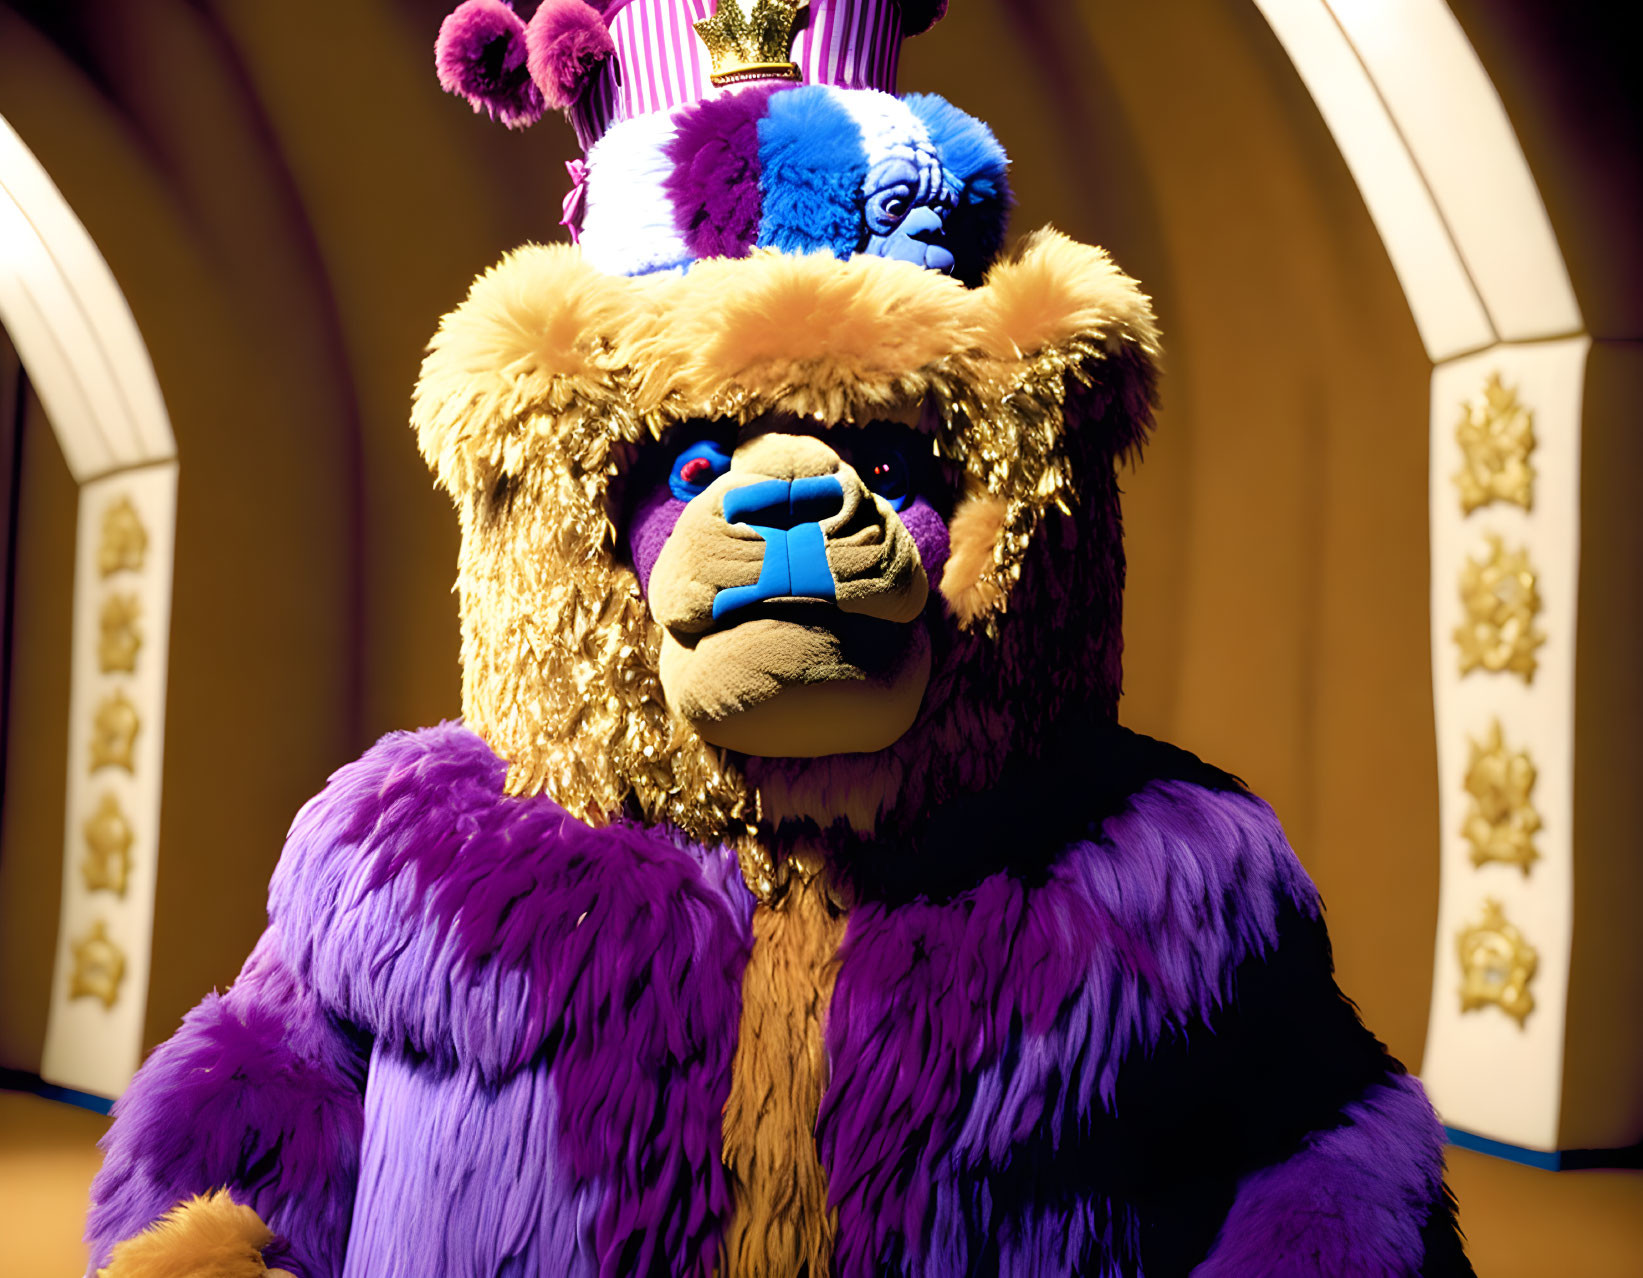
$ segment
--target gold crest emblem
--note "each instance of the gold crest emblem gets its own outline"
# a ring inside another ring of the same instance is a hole
[[[128,497],[122,496],[104,511],[98,551],[98,565],[101,576],[105,578],[122,571],[140,571],[146,555],[148,536],[135,508]]]
[[[130,772],[134,771],[134,746],[141,725],[136,708],[123,692],[117,690],[100,704],[95,716],[90,747],[90,767],[93,772],[105,767],[118,767]]]
[[[137,597],[131,594],[112,594],[104,602],[100,613],[99,666],[102,673],[135,673],[137,655],[142,645],[141,633],[136,624],[140,609]]]
[[[1507,750],[1498,719],[1482,741],[1470,740],[1470,761],[1464,784],[1471,801],[1461,832],[1471,845],[1471,859],[1475,867],[1496,861],[1519,866],[1526,878],[1538,855],[1533,836],[1541,827],[1541,821],[1530,799],[1538,774],[1527,752]]]
[[[126,971],[126,961],[122,951],[107,936],[104,923],[99,919],[87,936],[72,946],[73,970],[71,976],[69,995],[71,999],[90,997],[100,1000],[106,1008],[111,1009],[117,1000],[120,986]]]
[[[1478,668],[1493,672],[1512,671],[1530,683],[1537,668],[1536,651],[1546,640],[1533,624],[1541,606],[1535,572],[1524,549],[1506,551],[1499,535],[1488,534],[1489,554],[1482,560],[1467,558],[1458,587],[1466,619],[1453,633],[1460,654],[1459,673],[1463,676]]]
[[[131,863],[130,849],[134,841],[134,833],[114,793],[105,793],[96,811],[81,827],[88,850],[81,862],[82,877],[88,891],[108,890],[123,898],[126,890]]]
[[[1459,932],[1458,945],[1462,972],[1461,1009],[1465,1013],[1492,1004],[1498,1006],[1522,1026],[1536,1004],[1528,987],[1538,968],[1538,953],[1525,940],[1517,928],[1506,920],[1501,903],[1486,898],[1482,919]]]
[[[1458,489],[1464,515],[1495,500],[1513,503],[1528,511],[1532,506],[1535,473],[1530,458],[1536,443],[1532,412],[1520,402],[1515,389],[1504,386],[1498,373],[1491,373],[1481,393],[1465,404],[1455,433],[1463,455],[1463,467],[1452,477]]]

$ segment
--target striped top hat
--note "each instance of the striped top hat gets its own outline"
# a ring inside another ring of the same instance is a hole
[[[503,0],[465,0],[443,23],[436,50],[441,85],[510,127],[527,127],[549,109],[566,110],[585,151],[614,123],[704,100],[731,86],[760,78],[894,92],[901,38],[926,30],[944,15],[947,0],[542,0],[528,23]],[[725,58],[753,64],[736,74],[725,71]],[[744,57],[747,46],[769,56]]]
[[[528,21],[501,0],[465,0],[443,23],[435,52],[441,84],[509,127],[529,126],[550,108],[566,112],[588,157],[571,166],[575,183],[565,218],[595,266],[621,275],[676,269],[707,256],[739,256],[763,246],[792,251],[875,252],[976,279],[998,251],[1008,202],[1004,154],[986,127],[938,98],[894,96],[903,36],[925,31],[944,15],[947,0],[542,0]]]

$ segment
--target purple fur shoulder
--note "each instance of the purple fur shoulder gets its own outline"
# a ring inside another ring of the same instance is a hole
[[[1094,754],[1073,759],[1085,782],[1052,781],[1094,812],[1084,837],[1052,837],[1049,857],[1035,857],[1024,830],[1002,869],[947,897],[863,905],[850,918],[827,1035],[833,1074],[817,1130],[839,1216],[838,1275],[1043,1274],[1242,1273],[1415,1275],[1423,1266],[1423,1223],[1447,1211],[1441,1185],[1441,1132],[1419,1088],[1366,1032],[1334,985],[1317,896],[1270,809],[1233,780],[1176,751],[1118,732]],[[986,817],[965,814],[964,826],[986,831]]]
[[[209,995],[186,1016],[180,1030],[151,1054],[113,1110],[114,1123],[102,1142],[106,1160],[92,1187],[86,1237],[93,1273],[106,1262],[113,1245],[144,1230],[185,1198],[223,1186],[257,1211],[282,1240],[277,1261],[301,1278],[340,1274],[350,1219],[363,1123],[361,1102],[366,1060],[361,1042],[334,1023],[287,964],[278,934],[266,932],[228,993]]]
[[[518,1256],[584,1255],[590,1273],[710,1273],[729,1192],[720,1156],[720,1116],[728,1090],[752,905],[729,853],[623,823],[595,831],[547,800],[504,796],[505,765],[470,731],[449,725],[385,738],[299,813],[271,889],[269,931],[229,994],[207,1000],[149,1061],[119,1106],[89,1231],[100,1256],[188,1194],[225,1183],[288,1237],[290,1267],[305,1275],[337,1274],[366,1272],[347,1236],[356,1198],[413,1211],[415,1198],[394,1180],[426,1174],[427,1168],[370,1166],[360,1178],[362,1114],[385,1112],[419,1094],[418,1114],[483,1110],[512,1115],[513,1125],[550,1124],[546,1165],[511,1172],[478,1148],[470,1165],[444,1167],[451,1187],[476,1181],[475,1213],[527,1197],[541,1221],[524,1235],[566,1228],[578,1236],[559,1248],[522,1236]],[[477,1222],[459,1215],[400,1222],[425,1257]]]

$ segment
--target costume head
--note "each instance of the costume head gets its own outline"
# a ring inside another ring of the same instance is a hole
[[[448,21],[440,51],[481,48],[498,71],[472,99],[507,120],[532,100],[569,107],[589,148],[581,245],[522,249],[486,275],[444,324],[425,363],[414,418],[424,453],[461,510],[465,717],[509,763],[513,793],[545,793],[597,823],[627,813],[705,838],[909,831],[946,796],[991,785],[1008,757],[1033,755],[1046,728],[1069,710],[1111,716],[1120,688],[1122,556],[1114,465],[1149,429],[1155,339],[1147,301],[1101,252],[1045,232],[997,262],[1008,198],[1003,154],[987,129],[939,99],[887,93],[901,23],[926,26],[937,10],[874,0],[810,0],[778,79],[745,76],[713,87],[708,42],[690,46],[700,74],[634,75],[626,52],[648,36],[657,50],[707,16],[708,0],[638,0],[597,11],[578,0],[551,0],[527,24],[489,0],[470,0]],[[828,33],[844,18],[891,40],[827,64]],[[469,39],[477,14],[509,31],[500,47]],[[761,0],[743,24],[792,16],[793,5]]]

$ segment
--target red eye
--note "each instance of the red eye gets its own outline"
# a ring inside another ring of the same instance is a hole
[[[674,458],[668,481],[673,496],[679,501],[688,502],[698,496],[717,479],[729,471],[731,458],[725,448],[711,437],[691,444]]]
[[[900,511],[908,505],[913,496],[912,473],[905,456],[893,439],[882,437],[870,438],[857,455],[856,463],[869,489],[886,500],[894,510]]]

